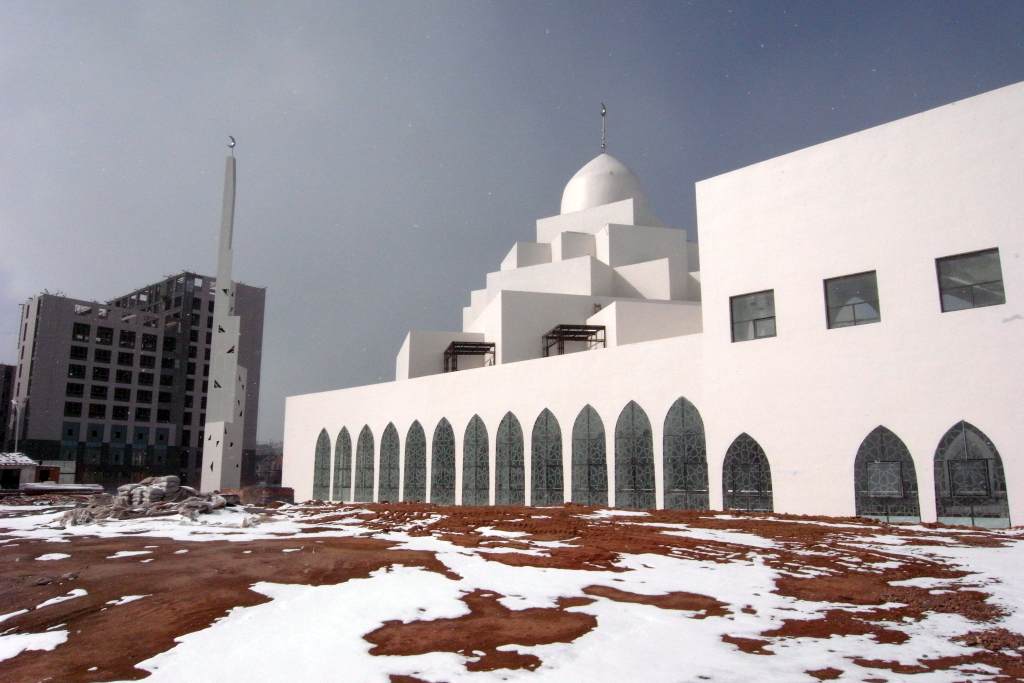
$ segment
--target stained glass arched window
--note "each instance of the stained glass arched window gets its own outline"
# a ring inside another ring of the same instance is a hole
[[[487,431],[483,421],[475,414],[465,430],[463,457],[462,505],[489,505],[489,452]]]
[[[601,506],[607,505],[607,471],[605,437],[605,432],[602,420],[594,408],[588,404],[581,410],[574,423],[572,435],[572,476],[571,485],[573,502],[586,505]]]
[[[432,503],[443,505],[453,505],[455,498],[455,442],[453,429],[446,419],[442,417],[434,431],[432,442],[431,463],[431,483],[430,498]]]
[[[962,421],[952,427],[940,440],[934,458],[934,471],[938,520],[942,523],[997,527],[1009,526],[1009,510],[1005,477],[1001,458],[995,446],[984,433],[969,423]]]
[[[562,448],[562,435],[558,421],[549,409],[544,409],[534,423],[531,440],[531,505],[545,506],[562,505],[564,501]]]
[[[884,426],[877,426],[861,443],[855,459],[855,483],[856,515],[881,519],[890,522],[920,522],[920,510],[915,466],[908,449],[900,438]]]
[[[369,426],[364,426],[360,433],[357,441],[354,491],[353,500],[360,502],[372,502],[374,485],[374,438]]]
[[[523,433],[519,420],[509,411],[500,422],[496,437],[495,505],[525,505],[525,474]]]
[[[377,498],[378,502],[394,502],[398,501],[400,468],[399,459],[399,436],[394,424],[389,423],[381,436],[378,493]]]
[[[414,421],[407,432],[405,447],[405,454],[403,492],[402,501],[424,502],[426,497],[426,446],[424,430],[418,421]]]
[[[758,443],[746,433],[742,433],[733,442],[728,449],[723,465],[723,509],[730,509],[756,511],[772,511],[773,507],[772,486],[770,468],[766,455]]]
[[[330,438],[325,428],[320,433],[316,443],[314,457],[314,469],[312,499],[321,501],[329,499],[331,456],[331,449]]]
[[[647,415],[636,402],[630,401],[623,409],[616,423],[615,434],[615,505],[620,508],[643,509],[655,509],[655,486],[652,429]]]
[[[694,405],[684,398],[679,398],[671,405],[664,422],[663,445],[664,505],[669,509],[691,509],[704,510],[709,508],[708,471],[704,425],[699,412]]]
[[[338,435],[336,442],[334,460],[334,470],[332,500],[347,502],[351,494],[352,456],[352,445],[350,436],[347,428],[342,428]]]

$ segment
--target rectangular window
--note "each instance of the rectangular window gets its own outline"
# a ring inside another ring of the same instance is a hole
[[[998,248],[940,258],[936,260],[936,264],[941,305],[941,311],[946,312],[1002,304],[1006,303]]]
[[[110,364],[112,355],[110,349],[98,349],[98,348],[94,350],[94,362],[101,363]]]
[[[116,383],[123,384],[131,384],[133,380],[133,374],[131,371],[118,369],[115,373],[115,379]]]
[[[112,420],[125,421],[129,420],[129,406],[119,406],[115,405],[112,409]]]
[[[157,423],[170,423],[170,409],[157,409]]]
[[[106,419],[106,405],[101,403],[99,404],[94,403],[89,405],[89,417],[91,418]]]
[[[190,330],[190,341],[194,343],[198,342],[198,337],[199,331],[195,329]]]
[[[196,372],[196,362],[187,362],[187,368],[186,373],[189,375],[194,375]]]
[[[137,403],[152,403],[153,395],[152,391],[148,390],[137,390],[136,397]]]
[[[203,377],[208,377],[209,375],[209,368],[210,368],[209,364],[204,364],[203,375]]]
[[[187,379],[186,382],[186,391],[193,391],[194,389],[195,380],[193,379]]]
[[[136,333],[133,331],[121,330],[119,334],[119,347],[130,349],[134,349],[136,341]]]
[[[114,400],[121,402],[130,402],[130,397],[131,393],[129,388],[117,387],[114,390]]]
[[[862,273],[829,279],[824,281],[826,303],[827,323],[828,329],[880,322],[880,311],[876,271]]]
[[[190,412],[187,412],[183,413],[183,423],[187,425],[191,424],[192,420],[192,413]]]
[[[73,323],[73,332],[72,337],[74,341],[83,342],[89,342],[91,334],[91,329],[90,325],[83,323]]]
[[[118,354],[117,361],[118,365],[131,367],[134,363],[134,355],[129,352],[119,352]]]
[[[151,351],[155,352],[157,349],[158,338],[156,335],[148,334],[142,334],[142,350],[147,351]]]
[[[71,417],[80,417],[82,414],[82,403],[78,402],[66,402],[64,405],[64,416]]]
[[[195,359],[197,356],[198,348],[195,346],[190,346],[189,349],[188,353],[188,357],[191,359]]]
[[[184,401],[184,407],[189,408],[193,407],[193,394],[186,394]]]
[[[86,375],[86,368],[84,365],[70,364],[68,367],[68,377],[74,379],[84,379]]]
[[[73,360],[83,360],[83,361],[88,359],[88,347],[80,346],[70,346],[70,358]]]
[[[98,400],[106,400],[108,395],[108,387],[104,385],[92,385],[90,388],[90,398]]]
[[[70,382],[66,384],[66,396],[71,397],[82,397],[84,394],[84,385],[80,383],[72,383]]]
[[[176,339],[173,337],[165,337],[163,341],[163,346],[162,348],[164,353],[167,354],[176,350]]]
[[[137,407],[135,411],[135,420],[142,422],[148,422],[150,419],[151,410],[149,408]]]
[[[172,357],[166,357],[166,356],[161,359],[161,368],[173,370],[175,367],[175,359]]]
[[[142,354],[139,358],[139,363],[140,367],[145,368],[155,368],[156,364],[156,360],[155,356]]]
[[[774,302],[774,289],[765,291],[731,297],[730,306],[732,326],[732,341],[737,342],[776,336],[776,324]]]
[[[112,328],[99,326],[101,327],[97,327],[96,336],[96,343],[102,345],[109,346],[113,344],[114,332]]]
[[[158,393],[158,403],[172,403],[172,393],[162,391]]]
[[[105,382],[109,381],[110,372],[109,368],[95,366],[97,367],[93,367],[92,377],[93,381]]]
[[[153,373],[143,372],[138,372],[138,384],[142,386],[153,386],[154,377]]]
[[[163,387],[168,387],[173,386],[174,382],[174,376],[171,374],[161,374],[159,384]]]

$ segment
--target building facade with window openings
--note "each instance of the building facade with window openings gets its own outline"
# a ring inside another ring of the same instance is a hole
[[[461,332],[410,332],[398,355],[395,382],[289,397],[286,406],[283,482],[301,499],[380,500],[380,451],[352,464],[347,435],[367,433],[368,444],[391,428],[398,436],[400,498],[447,504],[518,503],[518,481],[526,505],[584,504],[647,508],[734,509],[1003,526],[1024,520],[1024,368],[1020,351],[1024,346],[1024,84],[1016,84],[696,183],[699,256],[694,233],[662,226],[653,215],[636,177],[605,153],[586,165],[565,187],[561,214],[537,221],[536,241],[517,243],[483,289],[472,291]],[[603,327],[605,344],[571,346],[545,357],[545,337],[560,325]],[[472,369],[473,357],[444,374],[443,354],[455,340],[494,343],[495,365]]]
[[[19,409],[10,413],[11,442],[17,429],[20,450],[47,466],[60,467],[63,482],[97,483],[110,487],[152,475],[177,474],[187,483],[198,486],[206,412],[213,324],[215,278],[185,271],[101,304],[52,294],[35,295],[22,305],[14,393]],[[245,403],[254,419],[245,426],[244,449],[254,454],[255,444],[265,289],[238,283],[236,300],[243,322],[239,359],[251,368]],[[254,456],[245,460],[255,466]]]

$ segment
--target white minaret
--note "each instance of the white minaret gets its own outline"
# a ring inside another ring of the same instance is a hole
[[[209,491],[236,488],[240,486],[242,443],[244,431],[246,370],[239,365],[240,318],[235,315],[235,284],[232,279],[233,233],[236,176],[235,139],[229,136],[230,153],[226,160],[222,221],[220,230],[211,356],[211,366],[207,396],[207,419],[203,446],[201,491]]]

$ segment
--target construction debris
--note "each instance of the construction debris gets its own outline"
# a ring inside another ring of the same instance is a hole
[[[188,486],[182,486],[176,475],[147,478],[136,484],[127,484],[119,487],[116,496],[105,494],[92,496],[86,505],[65,512],[60,521],[65,527],[92,523],[107,519],[121,520],[181,514],[195,521],[199,515],[222,508],[229,504],[229,500],[217,493],[203,494]]]

